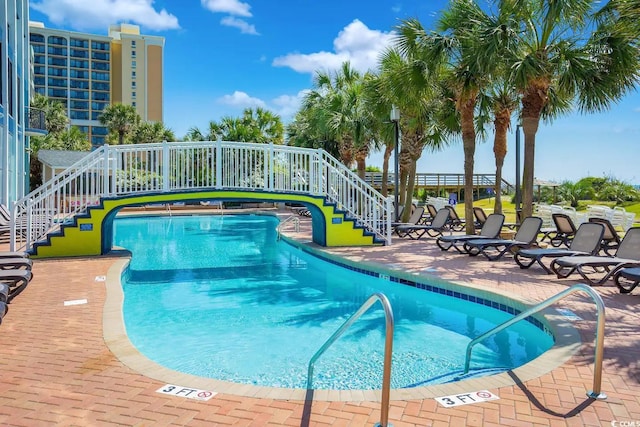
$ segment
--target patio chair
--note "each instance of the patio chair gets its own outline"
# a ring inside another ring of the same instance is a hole
[[[438,209],[432,204],[427,203],[425,206],[428,215],[425,217],[424,222],[425,225],[430,225],[433,220],[436,217]]]
[[[521,269],[527,269],[536,262],[549,274],[554,272],[542,262],[543,258],[555,258],[564,256],[585,255],[594,255],[599,251],[602,238],[604,232],[604,228],[601,224],[591,223],[583,223],[577,230],[573,239],[568,248],[537,248],[523,249],[519,251],[514,255],[514,259]]]
[[[411,214],[407,222],[394,222],[392,223],[392,227],[397,227],[403,225],[416,225],[421,223],[424,212],[424,207],[416,207]]]
[[[447,205],[444,207],[450,210],[449,224],[449,228],[453,231],[460,231],[464,230],[466,224],[465,220],[459,217],[454,207],[450,205]]]
[[[569,215],[562,213],[552,213],[552,219],[556,228],[546,231],[541,241],[544,241],[547,237],[552,247],[557,247],[563,246],[569,247],[571,240],[576,233],[577,229],[573,221]]]
[[[4,317],[8,311],[8,307],[6,303],[1,301],[0,302],[0,324],[1,324]]]
[[[407,225],[401,225],[396,228],[396,233],[401,237],[408,237],[415,240],[419,239],[426,234],[431,237],[436,237],[441,235],[447,229],[447,225],[449,221],[450,210],[446,208],[442,208],[437,213],[430,225],[423,224]]]
[[[8,299],[9,291],[9,287],[7,284],[1,283],[0,284],[0,302],[2,302],[6,303]]]
[[[552,271],[556,274],[558,278],[566,278],[575,272],[579,274],[589,285],[602,285],[616,273],[620,270],[627,267],[640,267],[640,227],[629,229],[622,240],[618,249],[614,257],[606,256],[567,256],[554,259],[550,266]],[[598,279],[593,279],[587,274],[604,271],[605,274]]]
[[[10,257],[4,258],[0,257],[0,270],[10,270],[21,269],[31,270],[33,263],[31,259],[22,257]]]
[[[631,267],[629,268],[623,268],[618,270],[613,276],[615,285],[618,287],[620,293],[629,293],[635,289],[640,283],[640,267]],[[627,284],[628,281],[631,284]]]
[[[621,239],[618,233],[615,228],[612,224],[608,219],[596,217],[591,217],[593,218],[589,218],[589,222],[597,223],[602,224],[605,228],[605,230],[601,244],[601,249],[606,255],[613,256],[620,245]]]
[[[513,239],[473,239],[465,242],[464,248],[470,256],[475,256],[481,254],[491,261],[499,259],[508,251],[512,251],[530,247],[536,244],[536,239],[542,224],[542,219],[538,217],[529,217],[525,218]]]
[[[488,216],[484,222],[479,235],[451,235],[441,236],[435,241],[442,251],[447,251],[452,247],[460,253],[466,253],[463,243],[469,240],[476,239],[483,237],[494,239],[499,236],[504,220],[504,215],[492,213]]]
[[[488,217],[485,212],[481,207],[473,207],[473,212],[475,220],[475,224],[476,228],[482,228]]]
[[[33,275],[30,270],[20,269],[18,270],[0,270],[0,283],[8,284],[9,290],[7,300],[9,302],[24,290],[32,279]]]

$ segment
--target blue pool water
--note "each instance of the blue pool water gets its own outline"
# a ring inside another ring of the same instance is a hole
[[[382,292],[390,299],[396,322],[393,351],[392,388],[400,388],[451,381],[463,367],[466,345],[474,337],[511,317],[508,313],[478,304],[359,273],[322,260],[276,238],[277,218],[265,215],[238,215],[234,216],[191,216],[122,218],[115,221],[114,243],[132,251],[131,267],[123,276],[125,326],[131,342],[146,357],[171,369],[200,376],[256,385],[295,388],[305,388],[308,361],[331,334],[373,293]],[[377,304],[317,361],[313,386],[318,389],[379,389],[382,381],[384,338],[384,311]],[[474,347],[471,367],[485,373],[517,367],[535,358],[553,345],[553,338],[529,322],[521,322]]]

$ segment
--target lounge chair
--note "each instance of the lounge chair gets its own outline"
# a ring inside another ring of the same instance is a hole
[[[457,213],[454,207],[450,205],[444,207],[450,210],[449,224],[449,228],[453,231],[460,231],[464,230],[465,226],[465,220],[460,218]]]
[[[9,287],[9,291],[8,295],[7,302],[11,302],[12,299],[23,291],[27,286],[31,280],[33,276],[31,270],[20,269],[18,270],[0,270],[0,283],[6,283]]]
[[[455,249],[460,253],[467,253],[463,245],[466,241],[483,237],[491,239],[496,239],[499,235],[505,218],[503,214],[493,214],[489,215],[484,222],[479,235],[451,235],[441,236],[435,241],[442,251],[446,251],[453,247]]]
[[[556,274],[558,278],[566,278],[576,272],[590,285],[602,285],[617,272],[622,269],[628,267],[640,267],[640,227],[629,229],[622,240],[618,249],[614,257],[606,256],[569,256],[557,258],[551,263],[551,270]],[[587,273],[602,272],[606,272],[600,279],[592,279]]]
[[[9,287],[8,285],[4,283],[0,283],[0,302],[2,302],[6,303],[8,299],[9,291]]]
[[[1,301],[0,302],[0,325],[2,322],[2,320],[6,314],[8,310],[8,307],[6,303]]]
[[[429,225],[437,215],[437,208],[432,204],[427,204],[425,205],[428,215],[424,220],[425,225]]]
[[[423,215],[424,213],[424,207],[416,207],[411,214],[410,217],[407,222],[396,222],[392,223],[392,227],[397,227],[401,225],[414,225],[421,224]]]
[[[549,275],[554,272],[542,262],[543,258],[555,258],[564,256],[587,255],[594,255],[599,251],[602,238],[604,232],[604,228],[601,224],[591,223],[583,223],[577,230],[568,248],[537,248],[523,249],[519,251],[514,255],[514,259],[521,269],[525,269],[537,262]]]
[[[485,212],[481,207],[473,207],[473,212],[475,220],[475,224],[476,228],[482,228],[488,217]]]
[[[542,224],[542,219],[538,217],[529,217],[525,218],[513,239],[473,239],[464,243],[464,250],[471,256],[476,256],[480,253],[490,260],[496,260],[500,258],[508,251],[512,251],[530,247],[536,244],[536,240]]]
[[[589,222],[592,222],[602,224],[605,228],[605,230],[601,244],[601,249],[606,255],[613,256],[621,243],[621,239],[618,233],[615,228],[610,221],[604,218],[594,217],[589,218]]]
[[[28,258],[20,257],[12,257],[4,258],[0,257],[0,270],[10,270],[24,268],[22,269],[32,270],[32,260]]]
[[[401,237],[408,237],[412,239],[419,239],[426,234],[431,237],[436,237],[441,235],[447,229],[447,225],[449,220],[450,210],[446,208],[442,208],[437,213],[430,225],[421,224],[411,225],[401,225],[396,228],[396,233]]]
[[[552,213],[552,219],[555,225],[555,229],[551,231],[547,231],[541,240],[542,242],[546,238],[548,238],[551,246],[556,247],[564,246],[569,247],[571,239],[575,236],[577,229],[571,217],[563,213]]]
[[[629,293],[635,289],[640,283],[640,267],[631,267],[629,268],[623,268],[618,270],[613,276],[615,285],[616,285],[621,293]],[[627,282],[632,282],[628,285]]]

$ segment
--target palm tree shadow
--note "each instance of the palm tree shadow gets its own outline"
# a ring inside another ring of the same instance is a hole
[[[512,378],[516,385],[525,395],[528,399],[536,408],[545,413],[553,416],[566,419],[574,417],[580,414],[585,409],[595,402],[596,399],[587,397],[587,398],[572,409],[565,413],[560,413],[545,407],[522,382],[512,371],[507,371],[508,375]]]

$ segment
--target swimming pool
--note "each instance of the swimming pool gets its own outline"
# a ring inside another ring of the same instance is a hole
[[[305,388],[307,362],[324,341],[374,292],[385,293],[393,306],[396,323],[392,377],[392,388],[410,387],[449,381],[456,377],[464,363],[464,351],[470,339],[511,317],[509,307],[488,308],[481,299],[459,293],[449,296],[397,283],[387,279],[359,273],[319,259],[276,238],[277,218],[261,215],[191,216],[124,218],[115,220],[115,244],[131,250],[133,254],[130,267],[123,277],[125,326],[130,339],[137,349],[151,360],[175,370],[200,376],[242,383],[275,387]],[[381,383],[384,340],[383,310],[375,306],[317,362],[314,389],[378,389]],[[553,345],[553,337],[532,323],[521,322],[474,348],[472,366],[484,373],[519,366],[535,358]]]

